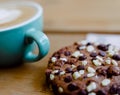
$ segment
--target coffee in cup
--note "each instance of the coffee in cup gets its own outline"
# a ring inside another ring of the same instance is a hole
[[[11,2],[12,1],[8,2],[0,3],[0,67],[12,66],[23,63],[23,61],[32,62],[37,61],[41,59],[48,53],[50,45],[49,44],[49,40],[47,36],[42,32],[43,30],[43,20],[42,15],[43,17],[43,11],[42,7],[38,4],[33,2],[27,1],[15,1]],[[33,43],[36,43],[38,47],[38,54],[34,54],[33,52],[35,44]]]
[[[37,9],[36,9],[32,6],[31,6],[28,4],[21,4],[17,5],[19,4],[13,4],[15,5],[11,4],[7,3],[9,4],[4,4],[0,6],[0,29],[2,29],[17,25],[21,23],[23,23],[28,20],[32,18],[37,13]]]

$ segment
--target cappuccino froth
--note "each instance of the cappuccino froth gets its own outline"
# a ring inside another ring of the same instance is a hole
[[[14,20],[15,20],[21,16],[22,15],[22,11],[17,9],[10,9],[12,10],[6,9],[0,9],[0,25],[11,22]]]
[[[3,29],[4,29],[18,25],[27,21],[33,18],[37,13],[37,9],[35,7],[28,4],[23,4],[15,3],[17,4],[12,3],[14,4],[10,3],[12,4],[5,4],[1,6],[0,7],[0,30]]]

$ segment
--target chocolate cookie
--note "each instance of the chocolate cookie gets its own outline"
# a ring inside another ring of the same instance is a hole
[[[50,86],[55,94],[56,95],[120,95],[120,52],[119,48],[116,47],[109,44],[105,44],[93,43],[85,41],[80,41],[82,42],[77,42],[70,46],[62,48],[53,54],[48,63],[48,66],[46,72],[46,79],[49,86],[50,84]]]

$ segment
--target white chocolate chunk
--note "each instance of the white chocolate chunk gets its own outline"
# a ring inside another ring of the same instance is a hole
[[[108,56],[110,56],[110,57],[114,55],[116,53],[112,50],[108,50],[110,51],[106,51],[108,52]]]
[[[59,71],[60,70],[56,70],[52,71],[52,74],[58,73]]]
[[[90,92],[96,89],[97,87],[96,83],[95,82],[91,82],[87,87],[87,91]]]
[[[77,57],[81,56],[81,55],[80,51],[75,51],[72,55],[72,56],[77,58]]]
[[[71,66],[71,70],[72,69],[76,68],[76,66],[72,64]]]
[[[64,75],[65,73],[65,71],[63,71],[59,73],[61,74],[59,75]]]
[[[51,60],[54,64],[57,60],[57,58],[56,57],[52,57]]]
[[[83,66],[87,65],[87,61],[85,60],[86,61],[82,61],[82,65],[85,65]]]
[[[94,68],[90,67],[88,67],[87,70],[89,73],[95,73],[96,72]]]
[[[120,49],[117,47],[113,46],[109,46],[108,51],[108,52],[111,56],[118,53]]]
[[[86,46],[80,46],[79,49],[81,50],[86,49]]]
[[[109,46],[108,50],[107,53],[108,51],[108,56],[112,57],[113,55],[118,53],[119,50],[120,49],[113,46]]]
[[[104,79],[102,82],[102,86],[106,86],[110,84],[111,80],[110,82],[110,79]]]
[[[88,41],[85,40],[81,41],[82,46],[83,45],[86,45],[88,43],[86,42]]]
[[[118,66],[118,65],[117,61],[113,60],[112,59],[112,64],[116,66]]]
[[[99,61],[103,62],[103,58],[99,56],[96,56],[96,57]]]
[[[63,88],[61,87],[58,88],[59,93],[63,93]]]
[[[65,58],[60,58],[60,60],[67,62],[67,59]]]
[[[73,76],[74,79],[78,79],[81,75],[79,72],[75,72],[74,71]]]
[[[81,56],[83,56],[82,52],[80,55]]]
[[[103,64],[98,60],[93,60],[94,65],[99,66]]]
[[[111,64],[111,60],[110,59],[106,59],[105,62],[107,64]]]
[[[85,73],[85,71],[84,70],[80,70],[79,72],[81,75]]]
[[[94,51],[94,47],[91,45],[90,45],[87,47],[87,51],[90,52]]]
[[[91,77],[95,76],[95,73],[89,73],[88,72],[87,77]]]
[[[87,95],[96,95],[96,93],[92,92]]]
[[[55,77],[54,74],[50,74],[50,80],[54,80]]]

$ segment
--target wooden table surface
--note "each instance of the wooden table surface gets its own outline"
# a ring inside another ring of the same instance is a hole
[[[47,62],[52,53],[57,50],[64,46],[72,44],[74,41],[78,41],[84,39],[86,34],[82,32],[88,32],[92,31],[101,32],[112,33],[117,31],[119,34],[120,28],[120,10],[119,12],[120,6],[120,0],[74,0],[74,3],[73,0],[32,0],[39,3],[43,6],[44,10],[44,29],[46,33],[50,40],[51,46],[50,52],[48,54],[45,58],[37,62],[33,63],[26,63],[16,68],[8,69],[0,69],[0,95],[53,95],[51,91],[47,88],[45,81],[45,73],[44,73],[47,66]],[[1,1],[6,1],[4,0],[0,0]]]
[[[33,63],[26,63],[21,66],[17,67],[18,68],[6,69],[0,69],[0,95],[53,95],[49,89],[48,89],[46,84],[45,81],[45,68],[46,70],[48,60],[52,53],[57,50],[64,46],[72,44],[74,41],[78,41],[83,39],[85,38],[85,34],[81,34],[75,33],[76,34],[71,33],[67,34],[61,33],[47,33],[48,38],[49,37],[51,44],[51,48],[49,53],[45,58],[40,61]]]
[[[106,31],[107,32],[120,32],[120,0],[34,0],[32,1],[36,1],[42,5],[44,9],[45,27],[45,31],[52,31],[57,32],[55,31],[66,32],[102,32]]]

